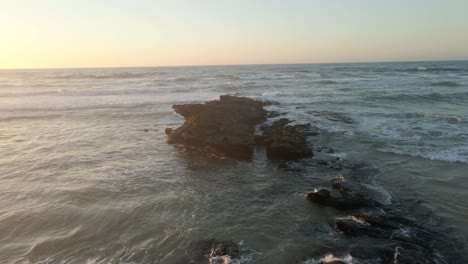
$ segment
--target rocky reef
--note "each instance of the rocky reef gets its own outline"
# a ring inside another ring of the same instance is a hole
[[[215,154],[240,159],[249,159],[252,155],[255,142],[255,127],[266,120],[268,113],[263,107],[272,103],[255,100],[249,98],[226,95],[222,95],[219,100],[206,102],[205,104],[195,104],[173,105],[174,111],[184,117],[186,121],[182,126],[174,130],[170,128],[166,129],[167,141],[172,144],[182,144],[199,148]]]
[[[413,208],[406,211],[402,210],[398,201],[392,201],[386,204],[377,199],[378,192],[368,187],[364,180],[369,175],[359,178],[360,169],[345,167],[344,172],[347,179],[341,175],[329,181],[330,188],[315,189],[307,195],[307,199],[317,205],[331,207],[346,213],[345,215],[333,218],[329,222],[330,227],[346,237],[353,239],[357,245],[362,241],[380,246],[366,253],[362,258],[375,258],[377,263],[389,264],[398,263],[404,264],[423,263],[464,263],[457,261],[464,258],[456,253],[457,244],[454,240],[442,232],[438,231],[432,226],[425,225],[424,219],[428,220],[430,216],[426,211],[422,217],[416,215],[417,209]],[[352,255],[357,256],[369,250],[353,246]]]
[[[268,112],[263,107],[274,103],[255,100],[249,98],[226,95],[222,95],[219,100],[211,101],[201,104],[173,105],[174,111],[184,117],[186,121],[183,125],[175,130],[171,128],[166,128],[167,141],[171,144],[181,144],[199,148],[215,154],[240,159],[250,159],[252,155],[255,144],[265,144],[268,158],[274,160],[292,160],[314,156],[307,143],[307,137],[313,134],[308,132],[310,125],[288,125],[292,122],[285,118],[262,127],[263,135],[255,135],[255,127],[268,119],[282,115],[276,111]]]

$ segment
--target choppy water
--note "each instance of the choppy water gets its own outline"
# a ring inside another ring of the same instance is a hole
[[[171,263],[190,241],[209,238],[231,239],[241,244],[243,263],[296,263],[319,258],[335,247],[336,236],[325,223],[338,211],[309,204],[304,197],[313,187],[320,174],[277,171],[260,150],[252,162],[243,162],[206,156],[166,144],[163,129],[180,125],[184,120],[171,111],[172,104],[205,101],[227,93],[280,102],[279,110],[286,112],[291,119],[312,123],[326,132],[322,139],[338,151],[338,155],[352,162],[364,161],[380,170],[373,180],[375,187],[390,197],[406,200],[420,200],[423,205],[432,209],[450,235],[466,244],[468,233],[468,62],[295,65],[155,68],[45,70],[1,70],[0,78],[0,262],[38,263]]]

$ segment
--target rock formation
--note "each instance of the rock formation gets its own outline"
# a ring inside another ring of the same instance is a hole
[[[173,105],[174,111],[184,117],[186,121],[183,125],[175,130],[166,128],[168,143],[196,147],[218,155],[227,156],[239,159],[250,159],[252,155],[255,144],[265,144],[268,158],[275,160],[293,160],[313,156],[313,151],[308,147],[307,137],[315,133],[309,132],[310,125],[288,125],[292,122],[284,117],[269,125],[262,126],[263,135],[255,135],[255,127],[270,117],[278,117],[280,113],[267,111],[262,108],[273,103],[227,95],[222,95],[219,100],[206,102],[205,104],[195,104]]]
[[[265,121],[268,113],[263,107],[272,103],[264,102],[243,97],[239,97],[224,95],[219,100],[206,102],[205,104],[197,104],[173,105],[174,111],[184,117],[186,121],[183,125],[175,130],[168,128],[166,132],[168,139],[168,143],[177,144],[183,144],[189,146],[197,147],[216,154],[241,159],[249,159],[252,155],[255,142],[255,126]]]
[[[308,147],[307,138],[309,135],[308,129],[310,125],[288,125],[292,122],[288,119],[282,118],[270,125],[262,127],[263,133],[263,140],[266,146],[267,156],[269,159],[278,160],[293,160],[313,156],[312,150]]]

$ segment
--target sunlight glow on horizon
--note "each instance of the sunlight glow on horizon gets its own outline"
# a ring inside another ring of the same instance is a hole
[[[388,1],[384,2],[369,0],[341,1],[295,0],[287,2],[276,0],[226,1],[202,0],[198,1],[178,0],[168,1],[130,0],[100,1],[86,0],[78,2],[67,0],[18,0],[0,2],[0,69],[23,68],[117,67],[250,64],[305,63],[436,60],[459,60],[468,59],[468,18],[464,14],[468,7],[468,1],[459,0],[445,1],[440,0]]]

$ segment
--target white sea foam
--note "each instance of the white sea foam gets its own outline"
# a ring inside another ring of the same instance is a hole
[[[370,224],[363,219],[360,218],[355,216],[347,216],[345,217],[338,217],[335,219],[342,220],[350,220],[354,222],[358,223],[362,225],[369,226]]]
[[[302,263],[305,264],[318,264],[327,263],[335,261],[339,261],[343,262],[347,264],[353,264],[354,262],[354,260],[352,256],[348,254],[348,255],[341,257],[337,257],[332,254],[328,254],[323,257],[323,258],[316,260],[318,259],[310,259]]]
[[[394,153],[394,154],[411,156],[423,158],[431,160],[435,160],[449,162],[457,162],[464,163],[468,164],[468,146],[453,147],[445,149],[432,149],[427,147],[423,148],[411,147],[401,146],[397,147],[393,146],[394,147],[386,147],[378,149],[379,151],[389,153]]]

